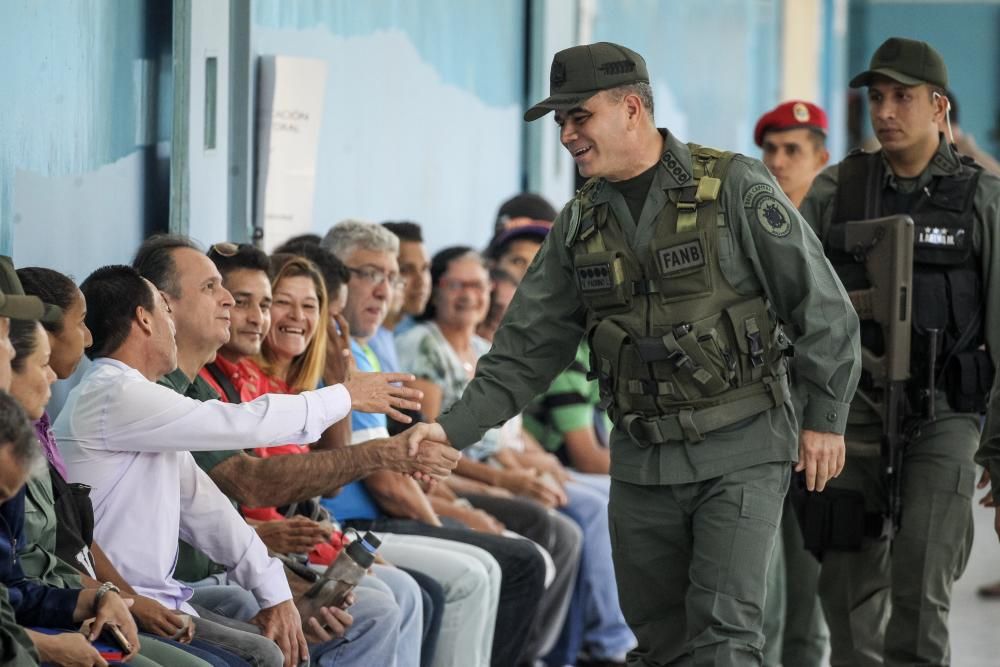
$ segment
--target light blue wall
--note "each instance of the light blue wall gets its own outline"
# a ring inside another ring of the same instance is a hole
[[[866,69],[872,53],[887,37],[898,36],[927,41],[941,53],[948,67],[950,86],[960,101],[961,127],[976,138],[981,148],[997,156],[1000,146],[991,135],[1000,125],[1000,6],[996,0],[973,2],[947,1],[855,0],[850,13],[850,40],[848,77]],[[872,134],[866,116],[864,120],[865,136]]]
[[[0,119],[0,251],[13,252],[16,264],[43,264],[83,277],[100,263],[128,260],[144,225],[144,162],[138,129],[143,104],[136,62],[146,57],[147,3],[139,0],[7,0],[0,9]]]
[[[468,3],[449,0],[338,2],[315,2],[304,0],[254,0],[252,46],[253,53],[319,58],[327,62],[327,80],[316,177],[314,229],[321,234],[337,220],[352,216],[371,220],[412,219],[422,223],[431,248],[465,242],[479,247],[487,242],[498,203],[518,190],[521,176],[520,121],[523,81],[524,3],[518,0]]]
[[[669,128],[683,140],[757,155],[752,136],[753,127],[760,114],[774,106],[779,95],[780,73],[780,0],[717,0],[713,2],[664,2],[657,0],[598,0],[593,32],[593,41],[613,41],[633,48],[646,58],[655,94],[655,108],[658,124]]]

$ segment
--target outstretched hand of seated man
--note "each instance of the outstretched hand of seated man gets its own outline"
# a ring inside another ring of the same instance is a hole
[[[806,486],[809,491],[823,491],[828,481],[839,476],[844,467],[846,452],[844,436],[840,434],[807,430],[801,431],[799,461],[795,468],[796,472],[805,471]]]
[[[355,373],[342,384],[350,393],[353,410],[371,413],[383,413],[393,419],[402,423],[410,423],[413,419],[398,410],[403,409],[418,411],[421,407],[420,400],[423,396],[421,391],[404,386],[399,386],[398,383],[411,382],[416,378],[412,375],[405,373]]]
[[[389,439],[389,460],[385,462],[385,467],[390,470],[410,475],[419,482],[432,484],[448,477],[455,468],[461,458],[461,454],[444,441],[439,441],[424,439],[413,442],[411,434],[425,424],[418,424],[396,435]]]
[[[309,651],[303,631],[300,615],[292,600],[287,600],[274,606],[263,609],[249,621],[261,629],[262,635],[274,641],[278,646],[285,658],[284,667],[298,667],[300,661],[309,661]]]

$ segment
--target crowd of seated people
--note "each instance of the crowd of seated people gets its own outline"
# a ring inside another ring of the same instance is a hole
[[[155,235],[141,243],[130,263],[101,267],[78,284],[53,268],[0,266],[0,550],[0,663],[16,665],[270,666],[329,665],[424,667],[620,665],[635,642],[617,604],[607,522],[608,464],[606,420],[587,372],[588,350],[523,413],[462,452],[437,442],[410,443],[408,424],[435,418],[462,394],[556,213],[538,196],[520,195],[501,206],[492,242],[482,255],[462,246],[429,253],[417,223],[342,221],[321,235],[291,238],[269,255],[253,245],[220,242],[205,248],[183,235]],[[311,595],[332,563],[343,563],[366,534],[378,544],[373,562],[354,588],[334,601]],[[72,378],[75,383],[59,410],[49,408],[52,384]]]

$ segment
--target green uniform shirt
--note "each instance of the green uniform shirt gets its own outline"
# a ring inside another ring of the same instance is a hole
[[[564,448],[566,433],[583,429],[594,429],[596,421],[601,420],[605,434],[610,430],[610,422],[604,412],[597,409],[600,399],[598,382],[586,378],[590,366],[588,345],[581,343],[574,361],[569,367],[557,376],[547,391],[533,401],[523,413],[523,426],[547,451],[559,453]]]
[[[183,541],[179,541],[179,551],[174,576],[181,581],[195,582],[225,570],[223,566],[215,563],[206,555]],[[192,382],[180,369],[176,369],[160,379],[158,383],[190,398],[201,401],[215,400],[219,399],[218,393],[199,375]],[[192,455],[199,466],[207,473],[220,462],[240,453],[239,449],[223,451],[192,452]]]
[[[76,569],[56,556],[57,524],[54,495],[48,469],[29,478],[26,487],[24,530],[27,547],[17,554],[25,577],[53,587],[78,589],[82,587],[81,579]]]
[[[806,397],[802,427],[812,430],[843,433],[848,405],[860,373],[858,319],[819,242],[760,161],[738,155],[733,159],[719,195],[719,208],[725,215],[726,225],[719,230],[721,267],[729,282],[743,295],[765,294],[796,344],[797,378]],[[522,410],[529,401],[547,389],[555,377],[573,361],[584,330],[586,312],[576,283],[572,257],[566,242],[571,215],[569,206],[564,208],[516,293],[491,351],[479,361],[477,374],[460,401],[439,418],[451,442],[460,448],[478,440],[487,429],[496,427]],[[617,429],[612,434],[611,473],[616,479],[637,484],[674,484],[704,480],[764,462],[797,459],[797,428],[789,405],[763,413],[739,424],[712,432],[700,443],[679,442],[653,447],[638,443]],[[634,221],[620,193],[613,187],[600,188],[594,203],[607,201],[641,259],[648,255],[656,218],[668,201],[668,190],[693,185],[691,156],[688,147],[664,131],[664,153],[638,221]],[[785,209],[791,224],[774,233],[751,207],[755,187],[769,189]]]

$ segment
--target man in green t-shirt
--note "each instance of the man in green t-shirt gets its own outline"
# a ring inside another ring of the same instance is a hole
[[[556,454],[565,465],[581,473],[608,475],[610,468],[610,453],[605,436],[610,430],[610,422],[605,412],[599,407],[601,399],[597,382],[587,378],[590,368],[589,347],[583,342],[578,349],[575,360],[552,383],[548,390],[532,402],[523,414],[525,428],[546,450]]]

